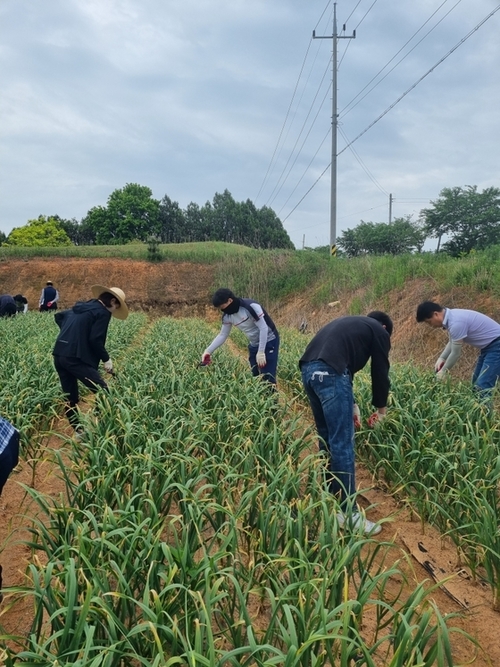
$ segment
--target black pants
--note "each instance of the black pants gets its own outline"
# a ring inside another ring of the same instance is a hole
[[[57,310],[57,303],[53,302],[52,301],[52,305],[50,307],[45,304],[40,305],[39,307],[39,311],[42,312],[53,311]]]
[[[17,466],[19,458],[19,434],[17,429],[12,435],[5,449],[0,455],[0,496],[4,486],[12,470]]]
[[[93,392],[97,392],[100,387],[107,390],[108,386],[107,384],[96,369],[84,363],[78,358],[59,356],[54,355],[54,364],[59,377],[62,389],[66,396],[68,404],[66,410],[66,416],[71,424],[75,429],[78,425],[78,412],[76,408],[79,401],[79,394],[78,381],[80,381]]]

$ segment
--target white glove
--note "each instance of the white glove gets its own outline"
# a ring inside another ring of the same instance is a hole
[[[435,364],[434,368],[436,373],[437,373],[441,370],[445,363],[445,359],[444,359],[441,357],[439,357]]]
[[[267,362],[265,352],[257,352],[256,357],[257,364],[259,368],[261,368],[265,367]]]
[[[367,422],[369,427],[372,428],[378,423],[382,422],[385,419],[386,415],[385,413],[382,413],[378,410],[372,414],[368,419]]]
[[[354,425],[355,429],[359,429],[361,426],[361,416],[359,406],[355,403],[354,402],[353,409],[353,417]]]
[[[438,381],[443,381],[446,379],[448,372],[447,370],[443,369],[436,372],[435,377]]]
[[[113,364],[110,358],[108,361],[104,362],[104,364],[103,365],[105,370],[109,373],[111,373],[113,370]]]

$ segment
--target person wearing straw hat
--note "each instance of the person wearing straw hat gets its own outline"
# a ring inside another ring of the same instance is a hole
[[[66,417],[75,431],[76,439],[81,439],[81,430],[79,422],[77,405],[79,401],[78,380],[94,392],[101,388],[108,390],[108,385],[98,371],[99,364],[102,360],[105,372],[113,373],[113,364],[105,347],[109,322],[112,316],[123,321],[128,317],[128,307],[125,301],[125,294],[120,288],[114,287],[109,288],[102,285],[94,285],[91,289],[94,298],[85,302],[77,302],[72,309],[57,312],[54,317],[60,329],[53,351],[54,364],[59,377],[62,389],[67,398]]]

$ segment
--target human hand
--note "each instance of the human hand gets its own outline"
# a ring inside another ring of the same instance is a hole
[[[209,365],[211,362],[211,355],[205,350],[202,354],[201,361],[201,365]]]
[[[439,381],[443,381],[446,379],[448,372],[447,370],[443,369],[442,369],[437,372],[436,371],[435,378]]]
[[[353,414],[354,428],[357,430],[361,428],[361,418],[359,406],[355,403],[353,406]]]
[[[436,373],[437,373],[442,370],[443,367],[445,363],[445,358],[444,360],[441,356],[436,362],[434,368]]]
[[[265,352],[257,352],[256,357],[257,364],[259,368],[261,368],[265,367],[267,362]]]
[[[385,419],[386,415],[385,413],[382,413],[378,410],[375,412],[368,418],[367,423],[370,428],[374,428],[376,424],[381,422]]]
[[[48,305],[46,306],[50,308],[52,306],[52,302],[48,302],[47,304]]]
[[[112,359],[108,359],[103,365],[106,372],[111,373],[112,373],[113,369],[113,364],[111,360]]]

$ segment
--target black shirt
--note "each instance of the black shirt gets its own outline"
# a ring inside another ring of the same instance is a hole
[[[305,362],[321,360],[332,367],[337,373],[342,374],[347,369],[353,378],[355,373],[363,368],[371,357],[372,399],[373,405],[378,408],[386,407],[388,394],[390,386],[389,375],[389,366],[390,336],[384,327],[375,319],[364,316],[346,316],[334,320],[321,328],[308,345],[299,362],[299,367]]]

